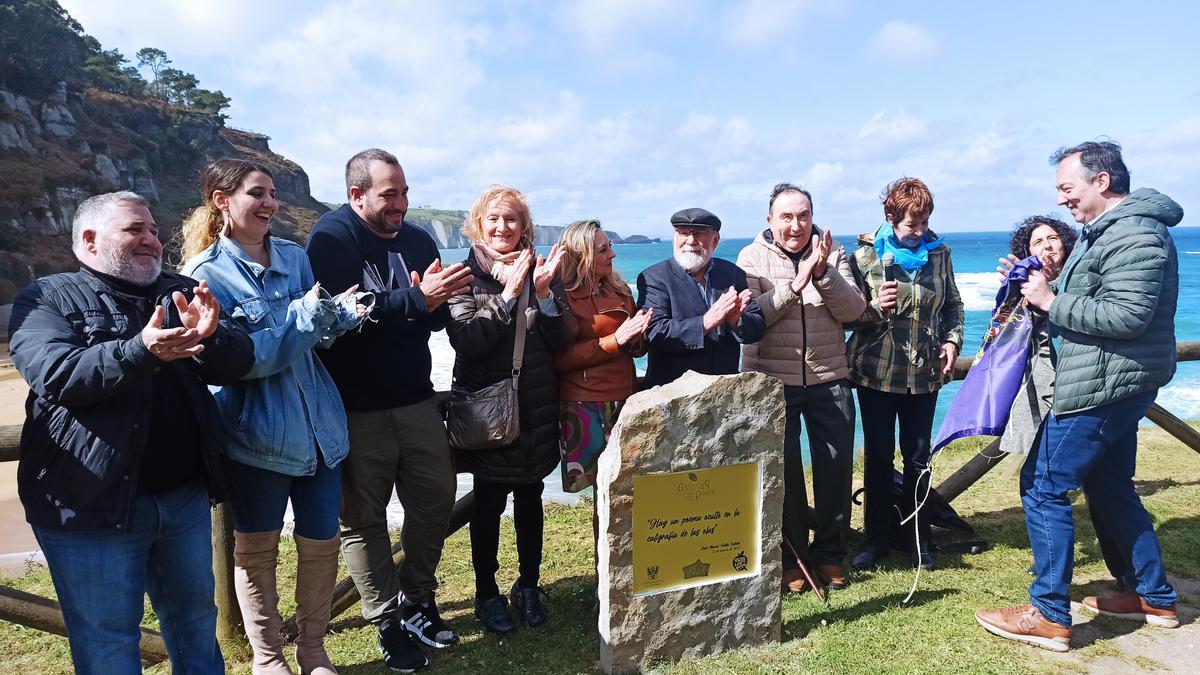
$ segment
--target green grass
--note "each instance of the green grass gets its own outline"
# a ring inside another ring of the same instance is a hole
[[[902,605],[914,577],[897,553],[876,573],[857,575],[851,588],[830,593],[827,605],[811,594],[784,598],[782,643],[661,667],[661,672],[673,674],[758,673],[968,672],[972,673],[1077,672],[1082,666],[988,635],[976,625],[973,614],[977,608],[1024,603],[1031,559],[1013,472],[1003,464],[956,500],[955,506],[995,547],[982,555],[941,555],[935,572],[922,575],[919,589],[910,605]],[[442,584],[438,599],[444,615],[462,634],[459,646],[433,654],[434,673],[506,672],[520,674],[593,672],[599,664],[590,505],[573,508],[548,505],[543,583],[550,597],[551,622],[539,630],[521,630],[505,639],[483,633],[472,615],[473,578],[466,530],[449,538],[439,574]],[[1200,579],[1200,461],[1200,456],[1157,429],[1143,431],[1138,474],[1138,489],[1157,526],[1169,574]],[[0,649],[8,672],[71,673],[66,639],[0,622]],[[357,606],[335,621],[326,644],[343,675],[385,674],[374,643],[374,630],[361,621]],[[1081,497],[1076,506],[1077,537],[1074,597],[1103,590],[1107,576]],[[1099,618],[1100,639],[1074,646],[1081,661],[1116,657],[1133,669],[1156,665],[1144,656],[1125,656],[1108,640],[1128,631],[1118,623]],[[935,477],[942,480],[977,450],[980,444],[968,441],[947,449],[935,464]],[[504,521],[500,583],[506,589],[516,576],[516,564],[511,521]],[[48,575],[43,569],[3,583],[46,596],[54,595]],[[246,646],[226,645],[226,656],[234,673],[250,673]],[[290,612],[294,569],[285,563],[280,576],[284,613]],[[295,558],[289,542],[282,553],[286,562]],[[1181,602],[1194,606],[1200,599],[1184,595]],[[149,672],[168,672],[163,665]]]

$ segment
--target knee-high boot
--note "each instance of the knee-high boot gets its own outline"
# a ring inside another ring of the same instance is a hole
[[[303,675],[336,675],[336,671],[324,648],[323,640],[330,620],[332,592],[335,585],[340,547],[340,536],[327,540],[313,540],[296,535],[295,539],[298,557],[296,592],[296,617],[298,632],[296,640],[296,658]]]
[[[258,675],[293,675],[284,655],[281,631],[282,622],[278,609],[278,593],[276,585],[276,571],[280,530],[270,532],[252,533],[235,532],[234,561],[235,588],[247,636],[253,651],[253,674]]]

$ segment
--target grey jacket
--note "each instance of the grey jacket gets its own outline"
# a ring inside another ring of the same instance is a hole
[[[1085,229],[1056,282],[1057,296],[1050,309],[1051,332],[1059,338],[1053,411],[1059,414],[1078,412],[1164,386],[1171,379],[1176,369],[1175,316],[1178,291],[1178,260],[1175,246],[1168,229],[1182,221],[1183,209],[1168,197],[1151,189],[1138,189]]]

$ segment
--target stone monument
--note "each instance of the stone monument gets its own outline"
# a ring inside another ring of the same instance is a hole
[[[596,489],[599,518],[598,569],[600,610],[601,666],[605,673],[636,673],[662,662],[699,657],[737,648],[779,642],[781,628],[780,605],[784,409],[783,386],[778,380],[756,372],[712,377],[691,372],[672,383],[633,395],[624,407],[601,458]]]

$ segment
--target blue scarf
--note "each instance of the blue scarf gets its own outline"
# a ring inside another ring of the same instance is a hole
[[[882,260],[884,253],[892,253],[896,264],[910,274],[922,268],[928,261],[929,252],[944,246],[941,239],[930,240],[923,238],[919,246],[913,249],[902,246],[895,236],[893,226],[885,221],[876,231],[874,239],[874,248],[878,258]]]

